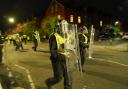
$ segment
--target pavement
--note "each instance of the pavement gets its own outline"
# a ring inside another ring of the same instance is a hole
[[[93,51],[92,59],[88,59],[86,60],[85,69],[85,74],[84,72],[81,78],[78,74],[79,73],[76,73],[72,74],[73,80],[73,89],[128,89],[128,64],[128,60],[127,50],[126,52],[127,45],[127,43],[119,44],[118,44],[120,50],[118,50],[116,49],[117,45],[115,44],[111,45],[104,43],[98,44],[100,43],[95,43]],[[2,75],[2,77],[0,77],[0,81],[1,83],[1,78],[5,78],[3,79],[7,81],[3,84],[8,84],[7,80],[8,82],[10,80],[9,84],[13,83],[12,89],[18,89],[18,87],[27,89],[46,89],[46,86],[44,82],[45,80],[46,79],[52,75],[51,65],[49,59],[49,50],[47,42],[45,42],[39,44],[38,51],[36,52],[33,51],[31,47],[32,47],[32,43],[27,43],[29,44],[25,45],[24,44],[25,50],[17,51],[18,52],[15,51],[13,46],[8,44],[6,45],[6,49],[4,50],[5,54],[4,55],[5,57],[3,61],[4,65],[0,65],[0,75]],[[63,83],[61,80],[61,82],[53,87],[53,89],[63,89]],[[119,45],[123,45],[124,48],[120,48],[123,46],[119,46]],[[10,89],[8,88],[3,88],[6,89]],[[126,48],[125,48],[124,44],[125,46],[126,44]],[[13,74],[13,79],[12,77]]]

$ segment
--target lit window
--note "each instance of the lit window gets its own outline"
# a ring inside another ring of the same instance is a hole
[[[78,23],[81,23],[81,18],[82,17],[78,16]]]

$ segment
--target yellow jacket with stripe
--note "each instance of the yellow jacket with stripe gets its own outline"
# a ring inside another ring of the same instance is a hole
[[[80,47],[84,47],[85,48],[88,44],[88,37],[84,34],[80,33],[79,36],[79,43]]]
[[[64,46],[66,39],[65,39],[60,35],[57,33],[52,33],[49,38],[49,46],[52,59],[56,60],[58,53],[63,55],[67,55],[67,53],[64,48]]]

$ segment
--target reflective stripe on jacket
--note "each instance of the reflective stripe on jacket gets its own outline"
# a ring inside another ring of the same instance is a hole
[[[69,55],[69,52],[65,52],[67,51],[61,46],[64,45],[66,40],[60,35],[58,33],[54,33],[56,39],[57,45],[57,49],[58,53],[59,53],[66,56],[67,55]],[[52,35],[53,35],[53,34],[52,33]]]
[[[57,45],[58,51],[60,49],[61,45],[65,43],[64,37],[63,39],[62,36],[61,36],[57,33],[53,34],[55,35],[57,43]]]
[[[88,38],[85,34],[81,34],[83,35],[85,39],[84,43],[87,44],[88,42]]]

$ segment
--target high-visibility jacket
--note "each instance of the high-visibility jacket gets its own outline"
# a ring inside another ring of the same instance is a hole
[[[58,53],[59,53],[66,56],[67,55],[69,55],[69,51],[68,53],[65,48],[61,46],[65,44],[66,40],[67,39],[65,39],[60,35],[58,33],[54,33],[54,35],[56,39],[57,45],[57,49]],[[53,35],[53,34],[52,33],[52,35]]]
[[[84,34],[83,33],[78,34],[80,35],[80,37],[82,37],[84,40],[82,40],[82,41],[84,41],[83,43],[87,44],[88,43],[88,37]],[[81,39],[81,38],[78,38]],[[81,40],[80,40],[81,41]]]
[[[21,37],[17,36],[15,38],[16,43],[17,42],[21,42]]]
[[[79,44],[80,48],[88,48],[88,37],[84,34],[80,33],[79,36]]]
[[[87,44],[88,42],[88,38],[85,34],[81,34],[83,35],[85,39],[84,43]]]
[[[34,38],[34,39],[38,39],[38,35],[37,34],[33,34]]]
[[[60,49],[61,45],[65,43],[65,39],[57,33],[53,34],[55,35],[57,43],[57,46],[58,50],[61,49],[61,47]]]

